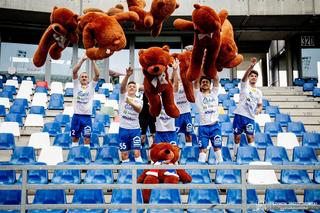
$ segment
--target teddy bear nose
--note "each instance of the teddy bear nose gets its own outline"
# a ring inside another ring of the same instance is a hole
[[[154,69],[154,72],[158,72],[159,71],[159,67],[155,66],[157,67],[154,67],[153,71]]]
[[[170,154],[170,150],[166,149],[165,152],[165,154]]]

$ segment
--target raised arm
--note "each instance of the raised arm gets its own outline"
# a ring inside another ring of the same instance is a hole
[[[99,80],[100,72],[98,67],[97,66],[95,61],[92,61],[93,70],[94,72],[94,76],[93,81],[97,82]]]
[[[220,87],[219,86],[219,78],[217,74],[213,80],[213,86],[216,88]]]
[[[78,79],[78,72],[80,69],[84,61],[86,61],[87,57],[85,54],[75,66],[73,69],[72,74],[73,72],[73,77],[74,81],[76,79]]]
[[[244,75],[242,79],[242,82],[247,82],[249,74],[253,69],[256,63],[257,63],[257,59],[254,57],[253,56],[250,60],[251,62]]]
[[[124,94],[126,92],[126,88],[128,81],[129,77],[133,74],[133,69],[130,67],[129,66],[126,70],[126,74],[124,78],[121,83],[120,92],[122,94]]]
[[[178,69],[179,63],[180,63],[178,59],[177,58],[173,61],[175,62],[172,64],[173,71],[172,75],[173,81],[173,89],[175,93],[178,92],[179,88],[179,84]]]

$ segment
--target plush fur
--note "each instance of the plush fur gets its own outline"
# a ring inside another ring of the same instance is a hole
[[[159,35],[161,31],[163,22],[166,19],[179,7],[179,4],[175,1],[177,0],[153,0],[152,3],[150,11],[148,12],[144,10],[145,6],[146,5],[144,0],[127,0],[129,11],[131,11],[135,12],[139,15],[139,19],[136,23],[135,21],[135,25],[134,29],[137,30],[149,30],[151,31],[151,35],[155,37]]]
[[[177,169],[179,170],[170,171],[177,174],[177,176],[169,175],[164,174],[168,170],[146,170],[138,177],[137,182],[139,183],[152,184],[165,183],[178,184],[180,181],[184,183],[189,183],[192,181],[192,177],[183,169]],[[179,157],[179,151],[180,151],[178,146],[167,143],[161,143],[157,144],[153,144],[150,148],[150,157],[152,161],[158,165],[165,164],[174,164],[178,161]],[[142,191],[143,195],[144,203],[148,203],[150,198],[151,189],[146,189]],[[152,175],[150,172],[156,173],[158,175]]]
[[[79,18],[79,29],[82,33],[83,37],[83,42],[88,58],[95,60],[99,60],[111,56],[115,51],[119,51],[126,47],[126,39],[125,34],[119,22],[124,21],[137,21],[139,18],[137,14],[133,12],[121,12],[111,16],[101,12],[89,12]]]
[[[149,109],[151,116],[157,117],[160,113],[163,104],[166,114],[171,117],[175,118],[179,117],[180,113],[177,107],[174,102],[173,89],[172,83],[169,79],[167,70],[168,66],[173,60],[169,53],[169,46],[165,46],[161,48],[159,47],[151,47],[145,50],[141,49],[139,52],[139,61],[143,69],[144,79],[144,90],[147,97],[149,101],[150,108]],[[162,103],[160,102],[162,98]]]
[[[190,82],[199,78],[201,74],[201,68],[203,68],[203,71],[206,76],[212,79],[216,76],[217,72],[216,63],[221,44],[221,36],[220,31],[224,20],[211,8],[207,6],[202,6],[198,4],[194,4],[195,9],[192,14],[192,21],[185,20],[181,19],[176,19],[174,22],[174,28],[181,30],[194,30],[194,38],[192,56],[190,65],[187,73],[187,77]]]
[[[177,54],[179,53],[173,53],[172,55],[173,57],[178,59],[180,63],[179,65],[180,71],[180,76],[185,93],[188,101],[194,103],[195,101],[193,86],[192,82],[188,80],[186,76],[189,66],[190,66],[192,51],[185,50],[184,52]]]
[[[66,8],[62,8],[54,7],[50,17],[50,25],[43,34],[33,58],[33,62],[35,66],[40,67],[44,65],[48,52],[52,59],[58,60],[61,56],[61,52],[71,43],[75,44],[79,40],[78,36],[76,32],[77,26],[77,21],[78,15],[74,13],[70,10]]]
[[[226,19],[228,13],[226,10],[222,10],[219,14],[221,20],[225,19],[222,26],[221,37],[221,45],[219,54],[216,62],[216,66],[218,71],[222,71],[223,68],[232,68],[238,66],[243,60],[243,56],[240,54],[238,54],[238,49],[236,44],[234,40],[234,36],[233,29],[232,25],[228,19]]]
[[[91,12],[100,12],[105,13],[110,16],[116,15],[116,14],[124,12],[124,8],[122,4],[116,4],[118,5],[114,5],[116,6],[114,7],[109,8],[107,12],[105,12],[102,10],[98,8],[87,8],[83,10],[84,15],[85,14]]]

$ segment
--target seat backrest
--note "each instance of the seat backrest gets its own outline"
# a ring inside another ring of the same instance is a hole
[[[13,134],[11,133],[0,133],[0,149],[13,149],[15,146],[15,139]]]
[[[279,203],[283,204],[286,203],[297,203],[297,198],[294,190],[292,189],[266,189],[265,196],[265,202],[266,204]]]
[[[132,203],[132,190],[130,189],[114,189],[113,191],[112,189],[112,193],[111,202],[113,204],[127,204]],[[143,199],[142,198],[142,194],[141,190],[137,190],[136,192],[137,198],[137,203],[140,204],[141,204]]]
[[[281,126],[288,126],[288,123],[291,122],[291,118],[289,114],[276,114],[275,121],[280,123]]]
[[[74,193],[74,194],[72,202],[74,205],[75,203],[82,204],[101,204],[105,203],[103,192],[101,189],[76,189]]]
[[[20,130],[19,123],[17,122],[1,122],[0,125],[0,133],[12,133],[15,137],[19,137],[20,135]]]
[[[270,122],[272,122],[269,114],[259,114],[255,116],[255,122],[259,124],[259,126],[264,127],[265,125],[265,123]]]
[[[315,152],[314,148],[310,147],[301,146],[297,146],[293,148],[293,162],[307,164],[311,164],[318,163],[317,156]]]
[[[42,115],[40,114],[28,114],[25,121],[25,127],[43,127],[44,125],[44,119]]]
[[[89,148],[84,146],[78,146],[76,147],[72,147],[69,152],[68,155],[67,160],[68,162],[72,162],[80,164],[87,164],[91,163],[91,153]]]
[[[0,205],[19,205],[21,202],[21,190],[1,190],[0,197]]]
[[[318,189],[306,189],[304,192],[304,203],[310,203],[320,205],[320,190]]]
[[[203,204],[207,203],[214,204],[219,204],[220,202],[219,194],[217,189],[190,189],[189,195],[188,198],[188,204]]]
[[[180,193],[178,189],[153,189],[150,196],[150,200],[149,203],[154,204],[180,204],[181,202],[181,198]]]
[[[114,182],[113,173],[112,175],[112,170],[88,170],[84,179],[84,183],[89,184],[113,184]]]
[[[299,143],[297,138],[295,134],[291,132],[287,132],[283,133],[278,133],[277,138],[277,146],[281,146],[286,148],[287,149],[292,149],[297,146],[299,146]]]
[[[257,161],[261,161],[260,160],[257,148],[252,146],[243,146],[238,148],[237,157],[236,159],[237,163],[242,164],[247,164],[251,162]]]
[[[315,148],[319,148],[320,146],[320,133],[305,133],[303,134],[302,145],[305,146],[309,146]]]
[[[180,159],[180,164],[186,164],[196,162],[198,162],[199,154],[199,147],[189,146],[187,146],[183,148],[182,147]]]
[[[238,204],[242,203],[242,191],[237,189],[229,189],[228,191],[227,189],[227,194],[226,203],[229,204]],[[258,204],[258,197],[256,191],[257,190],[252,189],[248,189],[247,192],[247,204]]]
[[[38,162],[43,162],[47,164],[48,165],[56,165],[59,163],[63,162],[63,157],[62,148],[57,146],[50,146],[42,148],[41,152],[39,156]]]
[[[35,197],[33,201],[33,204],[65,204],[66,202],[66,195],[64,190],[56,189],[58,190],[53,189],[47,190],[40,190],[40,189],[36,191]]]
[[[16,147],[14,150],[13,154],[12,154],[10,162],[14,164],[30,164],[35,162],[36,161],[34,148],[32,147]]]
[[[280,179],[281,183],[286,184],[310,184],[311,182],[308,174],[306,170],[282,170],[281,172]]]
[[[266,170],[258,169],[260,170],[251,169],[249,170],[248,171],[248,183],[251,184],[279,184],[276,174],[274,170]],[[272,163],[268,162],[263,162],[259,161],[261,162],[250,162],[249,165],[272,165]]]
[[[28,146],[32,147],[36,149],[40,149],[51,146],[50,145],[50,138],[49,133],[45,132],[35,132],[37,133],[32,133],[29,139],[29,141]]]
[[[285,164],[289,162],[290,162],[288,156],[286,149],[284,147],[276,146],[269,146],[266,148],[265,155],[265,160],[266,162],[270,162],[273,164]]]
[[[241,177],[240,179],[241,171],[242,170],[232,170],[228,169],[226,170],[222,170],[218,169],[217,171],[216,169],[216,173],[215,182],[217,184],[233,184],[237,183],[240,184],[241,182]]]

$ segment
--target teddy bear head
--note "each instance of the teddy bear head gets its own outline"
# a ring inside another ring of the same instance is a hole
[[[66,8],[62,8],[54,7],[52,12],[50,16],[50,20],[51,24],[56,23],[60,24],[66,28],[66,30],[70,31],[71,32],[76,30],[77,28],[78,23],[77,18],[78,20],[78,15],[74,13],[70,10]]]
[[[150,147],[151,151],[150,152],[150,157],[153,162],[162,161],[167,161],[171,163],[175,163],[179,158],[179,147],[175,145],[169,143],[161,142],[163,143],[154,144]]]
[[[192,21],[193,21],[196,32],[201,33],[209,33],[214,32],[221,29],[221,22],[218,14],[211,8],[207,6],[202,6],[198,4],[194,4],[194,7],[195,9],[192,14]]]
[[[169,46],[166,45],[161,48],[162,47],[151,47],[147,49],[141,49],[138,54],[139,54],[139,61],[143,69],[143,72],[147,72],[149,74],[153,76],[158,76],[160,75],[167,70],[167,67],[173,60],[172,56],[170,56],[169,51]]]

